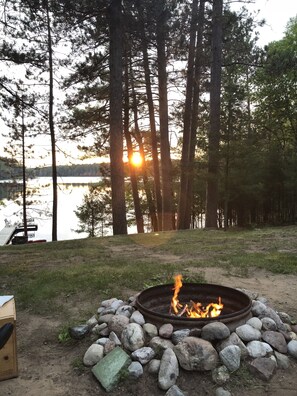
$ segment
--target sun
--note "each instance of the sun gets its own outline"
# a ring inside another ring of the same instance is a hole
[[[133,166],[138,167],[142,165],[143,159],[140,153],[138,152],[134,152],[131,157],[130,161]]]

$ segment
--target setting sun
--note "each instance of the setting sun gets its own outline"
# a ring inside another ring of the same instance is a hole
[[[139,152],[134,152],[130,160],[132,165],[136,167],[137,167],[141,166],[143,161],[142,157]]]

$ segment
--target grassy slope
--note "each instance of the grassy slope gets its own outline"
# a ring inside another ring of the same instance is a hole
[[[171,283],[173,274],[181,272],[188,281],[204,281],[198,276],[193,277],[187,268],[211,266],[217,266],[238,271],[241,274],[247,274],[248,268],[257,267],[277,273],[297,274],[297,226],[256,229],[255,230],[223,231],[204,231],[200,230],[138,235],[120,236],[64,241],[50,243],[0,247],[0,294],[15,294],[18,309],[27,309],[37,313],[56,315],[67,314],[67,305],[84,307],[84,301],[90,301],[90,305],[105,298],[116,297],[124,297],[131,292],[139,291],[148,286],[163,283]]]

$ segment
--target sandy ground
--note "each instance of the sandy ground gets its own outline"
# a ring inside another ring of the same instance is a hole
[[[78,396],[103,395],[107,394],[93,376],[90,369],[82,367],[79,363],[83,355],[90,343],[89,339],[77,342],[58,343],[58,333],[62,324],[57,320],[48,317],[34,316],[28,312],[17,312],[17,333],[19,374],[17,378],[7,380],[0,382],[0,396]],[[275,309],[289,313],[293,318],[297,319],[296,297],[297,293],[297,277],[290,275],[274,275],[263,271],[253,270],[247,276],[243,277],[214,268],[207,268],[202,271],[207,282],[221,284],[227,286],[245,288],[267,298]],[[256,396],[260,395],[281,396],[297,396],[297,361],[292,360],[290,369],[284,371],[279,369],[270,382],[266,383],[252,378],[248,378],[248,384],[245,377],[241,381],[240,375],[236,375],[225,387],[231,391],[233,396]],[[190,396],[214,395],[216,386],[212,383],[210,373],[182,372],[178,380],[177,385]],[[151,396],[166,395],[157,386],[156,378],[147,374],[140,380],[131,382],[127,381],[109,394],[113,396],[127,395],[144,396]]]

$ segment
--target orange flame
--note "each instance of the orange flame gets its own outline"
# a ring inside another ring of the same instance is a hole
[[[191,300],[189,304],[182,305],[179,301],[178,296],[180,290],[182,286],[182,276],[183,275],[179,274],[174,277],[175,281],[174,289],[174,294],[171,301],[171,309],[175,315],[180,316],[184,315],[184,313],[187,317],[194,318],[209,318],[216,317],[220,315],[224,305],[222,304],[221,297],[218,297],[218,303],[210,303],[205,307],[199,302],[195,302]]]

